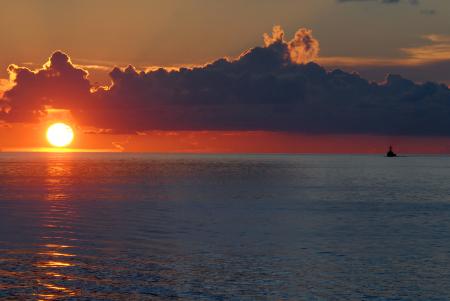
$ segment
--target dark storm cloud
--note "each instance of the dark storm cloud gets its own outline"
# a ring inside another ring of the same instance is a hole
[[[67,56],[60,52],[54,53],[46,67],[34,73],[29,70],[15,66],[10,68],[11,75],[16,76],[15,86],[3,95],[1,119],[8,121],[34,121],[45,112],[45,107],[70,109],[79,124],[104,129],[111,129],[117,133],[127,133],[150,130],[260,130],[311,133],[356,133],[400,135],[450,135],[450,92],[447,86],[429,82],[422,84],[417,84],[398,75],[389,75],[384,83],[379,84],[368,81],[358,75],[338,70],[328,71],[310,60],[317,55],[319,45],[308,30],[301,30],[296,43],[285,41],[283,32],[275,29],[272,36],[265,36],[266,46],[252,48],[233,61],[221,59],[202,67],[169,71],[163,69],[147,72],[137,71],[131,66],[125,69],[114,68],[110,73],[113,85],[92,92],[85,72],[73,66]]]
[[[9,121],[16,122],[22,122],[37,121],[39,117],[47,106],[66,107],[70,107],[76,109],[80,102],[85,101],[91,97],[89,91],[90,87],[90,83],[87,77],[87,72],[74,66],[67,55],[59,51],[54,53],[46,64],[39,71],[32,71],[28,68],[11,65],[7,69],[16,85],[11,89],[5,92],[0,103],[0,116]]]
[[[450,58],[449,60],[425,62],[417,65],[406,65],[391,63],[393,64],[364,65],[354,65],[347,67],[343,67],[344,70],[355,71],[363,77],[375,81],[383,81],[388,73],[401,74],[416,82],[426,82],[431,78],[437,81],[450,85]],[[338,68],[338,64],[331,64],[326,66],[329,68]]]

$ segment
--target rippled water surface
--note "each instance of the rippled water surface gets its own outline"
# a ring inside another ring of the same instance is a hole
[[[450,157],[422,157],[386,158],[374,156],[353,156],[197,155],[91,154],[24,154],[2,153],[0,157],[0,299],[7,300],[445,300],[450,300]]]

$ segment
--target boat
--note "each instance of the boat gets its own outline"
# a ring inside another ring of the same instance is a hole
[[[392,147],[393,146],[389,146],[389,150],[386,154],[386,157],[397,157],[397,154],[393,152]]]

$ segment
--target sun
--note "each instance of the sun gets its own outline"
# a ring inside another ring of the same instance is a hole
[[[56,147],[65,147],[67,146],[73,141],[74,135],[72,128],[68,125],[64,123],[53,123],[47,130],[47,134],[46,134],[48,142],[53,146]]]

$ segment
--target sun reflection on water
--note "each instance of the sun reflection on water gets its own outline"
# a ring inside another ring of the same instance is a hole
[[[46,255],[56,257],[72,257],[76,255],[72,254],[62,253],[58,252],[49,251],[47,252],[43,252],[37,253],[41,255]]]
[[[74,265],[66,262],[59,261],[55,261],[51,260],[52,261],[41,262],[35,265],[38,267],[43,268],[63,267],[69,267]]]
[[[55,201],[68,200],[70,196],[71,180],[73,176],[73,170],[72,161],[65,157],[72,155],[69,153],[63,153],[61,154],[54,154],[48,159],[47,164],[47,176],[45,181],[45,185],[47,189],[47,193],[46,200],[51,201]],[[58,208],[52,208],[53,210]]]
[[[72,180],[73,174],[73,167],[71,161],[65,158],[71,154],[53,154],[47,159],[46,172],[46,176],[44,184],[46,191],[45,201],[49,201],[47,209],[42,217],[42,228],[45,232],[41,233],[40,239],[45,241],[40,245],[36,255],[37,259],[34,265],[36,269],[35,290],[34,296],[39,300],[60,300],[66,298],[75,297],[79,295],[77,291],[69,288],[68,281],[73,281],[70,269],[76,268],[77,264],[77,257],[75,253],[66,251],[74,249],[70,242],[77,239],[74,236],[75,232],[73,226],[74,220],[77,216],[76,211],[71,201],[73,186]]]
[[[38,300],[59,300],[64,298],[77,296],[77,291],[71,289],[65,285],[67,282],[73,280],[69,273],[65,270],[76,266],[74,259],[77,255],[69,253],[62,252],[72,246],[57,244],[45,244],[40,247],[45,249],[37,254],[39,259],[35,266],[37,268],[36,275],[36,286],[35,295]]]
[[[45,291],[45,292],[35,294],[35,295],[38,299],[39,300],[59,300],[63,297],[73,297],[77,295],[75,291],[62,286],[55,285],[51,283],[43,282],[45,281],[38,280],[39,285],[46,290]]]

